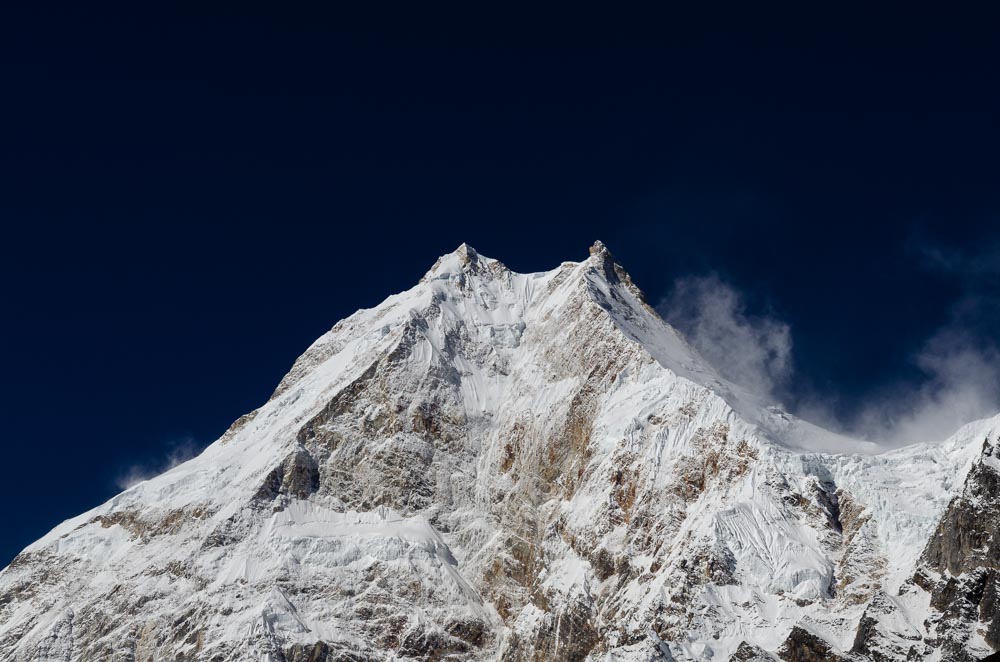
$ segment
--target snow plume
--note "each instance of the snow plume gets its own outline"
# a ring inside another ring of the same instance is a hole
[[[1000,413],[1000,351],[993,339],[1000,319],[1000,243],[986,244],[971,252],[922,240],[909,246],[927,269],[958,281],[962,294],[951,309],[948,321],[930,337],[912,359],[926,379],[916,387],[897,387],[888,391],[885,397],[859,416],[856,426],[862,434],[894,444],[943,438],[967,422]]]
[[[169,443],[166,455],[158,462],[130,465],[115,481],[117,487],[122,490],[128,489],[139,483],[161,474],[197,456],[203,450],[193,437],[183,437]]]
[[[714,274],[706,276],[681,278],[676,281],[669,296],[658,307],[660,314],[684,334],[697,351],[726,378],[768,398],[773,402],[778,400],[787,385],[792,373],[791,353],[792,343],[789,325],[773,317],[748,314],[744,296]]]
[[[862,406],[845,411],[831,406],[836,394],[814,392],[807,376],[793,374],[792,339],[789,324],[771,315],[752,315],[748,311],[745,296],[715,275],[682,278],[676,281],[669,296],[657,307],[662,316],[685,335],[698,352],[725,377],[777,403],[784,398],[793,414],[851,436],[893,447],[916,442],[944,439],[964,424],[1000,413],[1000,351],[988,332],[1000,322],[1000,257],[1000,249],[966,257],[952,251],[938,250],[923,253],[929,267],[954,273],[966,266],[959,274],[965,281],[963,297],[953,305],[948,321],[929,337],[910,358],[919,378],[893,381],[873,388]]]
[[[924,381],[915,385],[906,384],[889,387],[857,416],[848,426],[855,435],[894,446],[923,441],[943,439],[966,423],[993,415],[1000,411],[1000,353],[992,343],[980,340],[960,327],[949,325],[937,332],[912,359],[924,376]]]

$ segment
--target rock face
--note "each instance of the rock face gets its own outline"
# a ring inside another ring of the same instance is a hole
[[[290,662],[341,660],[959,660],[983,658],[995,648],[997,480],[994,461],[999,419],[970,424],[948,441],[886,452],[802,422],[720,377],[659,317],[605,247],[597,243],[588,259],[537,274],[519,274],[465,246],[439,259],[416,287],[337,323],[299,358],[266,404],[240,419],[201,455],[58,527],[24,551],[0,575],[0,658],[12,660],[264,660]]]
[[[774,662],[774,658],[767,652],[758,646],[752,645],[744,641],[737,648],[730,658],[730,662]]]
[[[904,659],[919,659],[918,653],[923,647],[921,630],[907,622],[905,611],[893,597],[880,590],[873,595],[860,620],[851,650],[852,653],[877,662]]]
[[[976,648],[981,650],[983,642],[992,649],[1000,648],[1000,623],[998,602],[1000,598],[1000,456],[997,440],[986,437],[982,443],[980,456],[969,472],[961,493],[952,499],[922,555],[913,581],[931,594],[930,602],[935,611],[931,626],[938,637],[938,644],[954,660],[978,660],[982,656],[969,651]]]
[[[786,662],[846,662],[844,658],[836,654],[828,643],[823,638],[795,625],[792,629],[787,638],[778,651],[779,658]]]

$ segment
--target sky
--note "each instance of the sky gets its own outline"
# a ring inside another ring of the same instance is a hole
[[[234,419],[262,404],[298,354],[339,319],[413,285],[439,256],[466,242],[518,271],[538,271],[583,258],[594,239],[603,239],[658,309],[729,375],[806,418],[892,446],[946,433],[965,420],[998,411],[995,327],[1000,315],[1000,91],[994,74],[999,50],[985,17],[869,16],[863,21],[817,16],[719,16],[479,15],[270,13],[253,5],[175,4],[117,11],[39,3],[2,23],[3,128],[0,132],[0,260],[4,479],[0,483],[0,566],[63,519],[93,507],[133,482],[191,456],[219,436]]]

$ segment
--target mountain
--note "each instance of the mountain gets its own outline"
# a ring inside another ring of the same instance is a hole
[[[542,273],[519,274],[465,246],[440,258],[415,287],[338,322],[299,358],[263,407],[241,417],[201,455],[59,526],[18,555],[0,575],[0,657],[6,660],[268,660],[274,662],[412,659],[445,660],[980,660],[1000,646],[997,612],[1000,509],[1000,417],[970,424],[946,441],[886,451],[809,425],[721,377],[651,308],[628,275],[599,241],[586,258]]]

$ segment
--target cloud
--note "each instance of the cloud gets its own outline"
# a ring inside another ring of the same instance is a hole
[[[967,327],[957,309],[969,304],[964,301],[956,306],[956,312],[950,321],[931,336],[911,360],[922,376],[918,382],[891,384],[872,397],[867,405],[846,425],[852,433],[892,446],[946,438],[965,423],[994,415],[1000,410],[1000,352],[992,341],[978,336]]]
[[[132,465],[126,468],[115,481],[116,486],[122,490],[128,489],[139,483],[161,474],[197,456],[203,450],[193,437],[184,437],[169,443],[166,455],[160,461]]]
[[[987,243],[973,250],[957,248],[924,240],[911,240],[910,245],[911,250],[916,253],[924,267],[932,270],[956,274],[969,278],[1000,274],[1000,243]]]
[[[918,383],[889,385],[872,405],[858,415],[853,427],[867,435],[894,445],[943,438],[965,423],[994,415],[1000,410],[1000,350],[993,339],[1000,315],[1000,242],[986,241],[963,247],[933,241],[923,234],[909,240],[909,248],[925,269],[953,280],[960,293],[950,308],[947,321],[931,335],[911,360],[923,378]]]
[[[792,339],[789,324],[770,316],[748,314],[744,295],[712,273],[707,276],[694,276],[677,279],[669,296],[657,307],[665,319],[681,331],[700,354],[726,378],[774,401],[778,400],[792,376]]]
[[[796,375],[793,369],[793,342],[790,325],[772,315],[750,315],[744,295],[716,275],[683,277],[675,282],[669,296],[657,307],[666,320],[678,328],[701,355],[725,377],[775,402],[785,401],[792,413],[823,426],[854,437],[867,439],[891,447],[917,442],[944,439],[964,424],[1000,412],[1000,350],[985,329],[996,328],[983,322],[994,319],[1000,309],[1000,298],[982,282],[991,272],[992,258],[988,252],[974,259],[954,258],[955,253],[941,250],[933,254],[953,256],[939,259],[933,268],[961,269],[964,293],[951,307],[949,319],[910,356],[914,374],[873,386],[857,406],[847,410],[835,406],[839,394],[814,390],[808,375]]]

